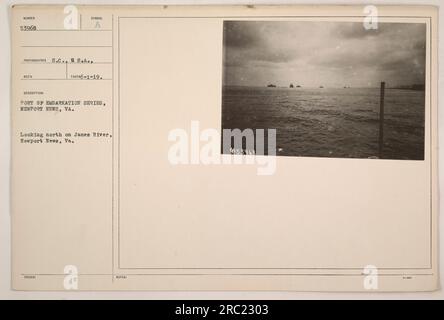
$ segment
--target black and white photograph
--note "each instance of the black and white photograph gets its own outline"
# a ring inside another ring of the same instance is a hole
[[[223,36],[222,129],[253,129],[276,129],[276,156],[387,159],[410,160],[424,160],[425,121],[426,45],[426,23],[378,23],[375,29],[368,28],[361,22],[311,21],[244,21],[224,21]],[[244,155],[255,150],[243,150]]]
[[[152,0],[127,5],[121,2],[72,0],[67,3],[43,0],[4,0],[0,5],[3,70],[0,74],[2,170],[0,229],[0,300],[143,299],[160,301],[159,308],[150,304],[143,311],[149,316],[160,313],[159,319],[264,318],[279,319],[300,314],[300,308],[284,301],[311,300],[342,300],[443,299],[444,240],[441,213],[444,188],[440,187],[444,148],[443,87],[444,31],[444,12],[436,0],[365,3],[361,1],[309,3],[300,0],[271,5],[258,0],[226,3],[204,1],[162,5]]]

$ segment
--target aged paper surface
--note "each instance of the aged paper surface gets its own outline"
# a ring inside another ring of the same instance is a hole
[[[377,29],[364,7],[344,6],[201,7],[59,6],[13,6],[12,11],[12,221],[13,289],[23,290],[267,290],[364,291],[428,291],[438,289],[437,258],[437,10],[432,7],[377,7]],[[252,129],[257,140],[261,129],[268,130],[264,138],[268,152],[260,153],[259,144],[221,145],[221,129]]]

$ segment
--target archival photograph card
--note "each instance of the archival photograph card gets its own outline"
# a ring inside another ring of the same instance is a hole
[[[16,5],[11,8],[12,68],[12,179],[12,287],[17,290],[128,290],[359,291],[432,291],[438,289],[437,94],[437,8],[425,6],[113,6]]]

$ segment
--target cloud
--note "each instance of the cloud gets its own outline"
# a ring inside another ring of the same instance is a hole
[[[256,22],[246,23],[248,24],[231,21],[226,21],[224,24],[224,45],[228,47],[241,48],[250,48],[260,43],[261,39],[261,36],[258,29],[258,25],[260,27]]]
[[[424,83],[426,31],[426,24],[380,23],[378,30],[365,30],[361,22],[262,21],[225,21],[224,26],[224,65],[225,69],[224,84],[249,85],[263,85],[272,81],[288,85],[288,82],[296,82],[311,86],[323,85],[336,86],[348,85],[357,86],[375,85],[380,81],[390,81],[393,86],[417,83]]]

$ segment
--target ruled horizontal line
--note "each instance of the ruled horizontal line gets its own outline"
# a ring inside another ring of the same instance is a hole
[[[295,15],[280,15],[264,16],[258,15],[248,16],[244,16],[238,15],[240,16],[119,16],[118,19],[158,19],[168,18],[171,19],[210,19],[214,18],[223,19],[240,19],[248,21],[244,19],[263,18],[267,18],[271,19],[280,18],[342,18],[365,18],[369,16],[361,15],[354,16],[348,15],[329,16],[325,15],[321,16]],[[408,19],[413,18],[432,18],[429,16],[378,16],[378,18],[404,18]]]
[[[51,31],[61,31],[76,32],[80,31],[87,32],[110,32],[113,30],[109,29],[81,29],[83,30],[77,29],[36,29],[38,30],[26,31],[27,32],[33,32],[46,31],[44,32]]]
[[[20,47],[27,48],[46,48],[44,47],[53,48],[63,47],[72,48],[89,48],[87,47],[94,48],[112,48],[112,46],[65,46],[47,45],[48,46],[42,45],[38,45],[40,46],[34,45],[26,45]]]
[[[58,63],[56,62],[37,62],[27,61],[23,61],[22,64],[47,64],[62,65],[69,64],[69,65],[73,64],[80,65],[84,65],[101,64],[112,64],[112,62],[97,62],[85,63],[67,62],[69,63],[63,62]]]
[[[225,267],[201,268],[191,267],[187,268],[181,267],[182,268],[168,267],[130,267],[132,268],[124,267],[120,267],[120,269],[129,270],[363,270],[363,267],[350,267],[346,268],[342,267],[291,267],[287,268],[283,267],[277,268],[249,267],[245,267],[241,268],[237,267]],[[382,267],[377,270],[431,270],[431,267],[407,267],[395,268],[397,267],[383,268]]]
[[[111,276],[113,275],[117,277],[120,276],[124,276],[128,277],[133,276],[357,276],[359,277],[364,276],[368,276],[365,274],[358,274],[326,273],[322,274],[312,273],[277,273],[273,274],[255,273],[212,273],[214,274],[208,273],[205,274],[201,273],[173,273],[169,274],[147,273],[145,274],[77,274],[77,276]],[[378,276],[432,276],[435,274],[378,274]],[[43,274],[22,274],[22,276],[66,276],[69,274],[64,274],[60,273],[50,274],[47,273]]]
[[[95,81],[108,80],[112,80],[112,78],[110,79],[109,78],[103,79],[66,79],[64,78],[58,79],[42,78],[26,79],[23,78],[19,80],[23,80],[28,81],[42,80],[46,81],[47,80],[60,81],[64,80],[65,81],[76,80],[91,81]]]

